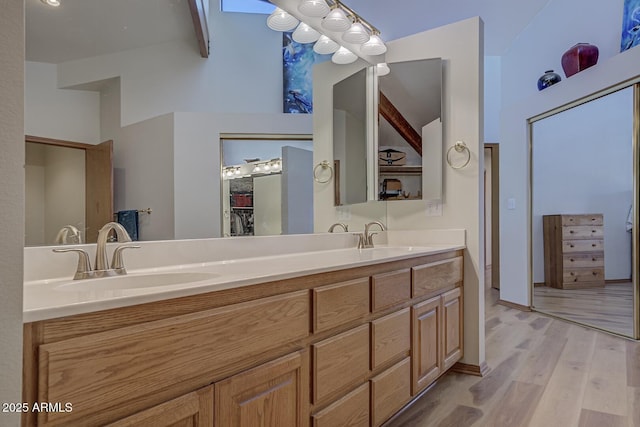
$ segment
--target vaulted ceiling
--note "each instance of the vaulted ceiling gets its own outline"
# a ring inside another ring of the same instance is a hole
[[[27,60],[56,63],[89,56],[101,55],[121,50],[137,48],[178,39],[189,39],[195,36],[186,0],[61,0],[61,6],[57,8],[48,7],[39,0],[26,0],[26,32]],[[550,0],[344,0],[345,4],[351,7],[380,30],[384,40],[391,40],[479,15],[485,23],[485,55],[501,55],[532,19]],[[212,1],[211,6],[218,7],[218,1]]]

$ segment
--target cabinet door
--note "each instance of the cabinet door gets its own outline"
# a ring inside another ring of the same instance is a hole
[[[443,317],[443,346],[444,354],[443,369],[447,370],[463,357],[463,300],[461,288],[456,288],[442,295]]]
[[[309,418],[309,384],[308,352],[304,351],[288,355],[241,373],[215,384],[215,425],[229,427],[287,427],[308,426]]]
[[[213,386],[209,386],[197,391],[192,392],[138,413],[131,416],[108,425],[105,427],[213,427]]]
[[[413,306],[411,310],[412,314],[412,361],[413,365],[412,374],[412,394],[415,395],[431,383],[439,376],[442,371],[442,357],[441,340],[442,308],[440,295]]]

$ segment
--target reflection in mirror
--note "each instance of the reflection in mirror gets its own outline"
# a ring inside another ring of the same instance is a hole
[[[441,119],[442,91],[442,59],[434,59],[389,63],[389,74],[379,77],[378,86],[379,92],[378,159],[379,171],[378,194],[380,200],[441,199],[442,147],[442,123]]]
[[[632,275],[632,226],[635,222],[632,210],[634,189],[633,162],[633,89],[629,87],[533,122],[531,126],[532,164],[532,225],[533,305],[538,310],[627,336],[633,336],[633,312],[634,290]]]
[[[356,73],[337,83],[333,88],[333,150],[335,175],[334,179],[335,189],[335,205],[349,205],[367,202],[367,118],[366,69],[362,69]]]
[[[294,139],[280,139],[276,136],[271,137],[267,135],[262,138],[243,139],[242,136],[221,138],[222,160],[222,227],[224,236],[256,236],[313,233],[313,145],[310,137]]]
[[[68,240],[69,234],[59,234],[65,226],[71,226],[79,230],[80,237],[85,233],[85,155],[84,150],[73,148],[27,142],[25,154],[25,245],[34,246],[80,242]]]

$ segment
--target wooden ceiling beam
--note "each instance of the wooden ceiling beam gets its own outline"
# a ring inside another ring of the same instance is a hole
[[[421,157],[422,155],[422,139],[420,135],[404,117],[384,94],[380,90],[379,97],[379,114],[386,119],[389,123],[407,142]]]
[[[199,47],[200,54],[204,58],[209,58],[209,34],[207,18],[204,5],[204,0],[188,0],[187,2],[190,10]]]

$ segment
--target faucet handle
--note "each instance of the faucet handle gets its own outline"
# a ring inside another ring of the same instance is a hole
[[[125,249],[137,249],[142,247],[138,245],[122,245],[117,247],[114,251],[111,265],[111,269],[116,270],[116,274],[126,274],[126,269],[125,269],[123,260],[122,253]]]
[[[53,252],[58,253],[71,252],[75,252],[79,255],[77,268],[76,272],[74,276],[74,280],[84,279],[91,276],[92,271],[89,256],[85,250],[76,248],[58,248],[53,250]]]

